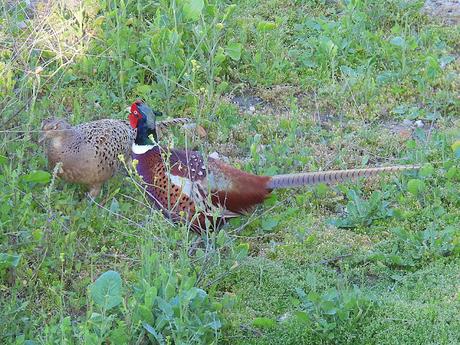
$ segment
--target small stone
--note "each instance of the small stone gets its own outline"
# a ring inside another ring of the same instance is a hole
[[[408,126],[412,126],[413,122],[412,121],[408,119],[404,119],[403,121],[403,125]]]
[[[415,123],[415,125],[419,128],[425,127],[424,126],[424,125],[423,121],[419,120],[418,119]]]
[[[249,109],[249,111],[252,113],[256,111],[254,110],[256,110],[254,106],[250,106]]]

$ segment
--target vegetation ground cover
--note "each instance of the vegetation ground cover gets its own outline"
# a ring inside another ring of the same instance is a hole
[[[252,344],[456,344],[460,338],[460,169],[459,26],[444,24],[422,12],[423,2],[395,0],[307,1],[268,0],[210,1],[87,0],[83,1],[5,1],[0,4],[0,103],[2,108],[0,154],[0,342],[7,344],[189,344],[193,343]],[[40,121],[49,116],[66,117],[74,124],[100,118],[126,118],[125,108],[138,96],[167,117],[190,117],[207,129],[206,139],[174,130],[162,139],[165,145],[197,148],[207,153],[217,151],[234,166],[259,174],[270,174],[410,163],[422,164],[420,174],[406,174],[344,184],[276,192],[261,208],[205,238],[205,242],[191,258],[188,251],[195,238],[183,228],[172,226],[149,207],[125,172],[107,183],[100,198],[88,201],[82,187],[66,184],[46,172],[46,161],[38,141]]]

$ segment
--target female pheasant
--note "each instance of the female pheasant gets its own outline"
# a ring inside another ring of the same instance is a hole
[[[155,136],[155,127],[150,125],[155,122],[150,118],[155,115],[150,108],[139,100],[132,104],[129,119],[131,126],[138,131],[132,150],[132,157],[136,162],[136,170],[145,183],[145,190],[156,207],[162,211],[164,215],[174,221],[186,221],[192,230],[199,233],[207,229],[218,228],[230,218],[238,216],[248,211],[256,205],[263,202],[273,189],[298,187],[320,183],[332,183],[360,177],[368,177],[376,175],[382,172],[393,172],[405,170],[417,170],[418,166],[398,166],[364,169],[359,169],[267,176],[254,175],[229,166],[213,156],[204,157],[198,152],[194,151],[163,148],[150,139],[149,135]]]
[[[65,119],[47,119],[42,122],[42,136],[41,141],[45,141],[45,152],[47,156],[49,169],[54,169],[58,161],[62,163],[58,176],[69,182],[78,183],[89,186],[89,195],[95,197],[99,195],[102,184],[110,178],[120,166],[119,155],[121,154],[128,158],[130,157],[130,150],[136,136],[136,130],[131,127],[127,121],[105,119],[72,126]],[[191,123],[190,119],[184,118],[178,118],[155,123],[155,116],[152,116],[150,125],[162,131],[169,126],[173,125]]]

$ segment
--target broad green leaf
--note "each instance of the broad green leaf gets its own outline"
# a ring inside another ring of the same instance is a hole
[[[212,321],[211,323],[207,324],[207,326],[215,331],[219,330],[222,326],[222,325],[219,319]]]
[[[100,345],[101,341],[100,343],[98,336],[95,334],[90,332],[89,329],[86,329],[84,336],[84,340],[85,339],[83,343],[86,345]]]
[[[239,61],[241,57],[242,48],[242,44],[241,43],[237,43],[233,42],[235,43],[230,43],[225,50],[226,54],[233,60],[235,61]]]
[[[262,32],[269,31],[274,29],[277,27],[276,23],[272,22],[264,21],[262,21],[257,24],[257,31]]]
[[[146,290],[144,298],[144,303],[148,308],[152,308],[154,303],[155,298],[157,297],[158,291],[156,287],[148,287],[150,288],[146,288]]]
[[[294,314],[297,319],[301,322],[304,323],[308,323],[310,319],[307,313],[303,311],[296,311]]]
[[[116,198],[113,198],[110,206],[110,211],[113,213],[118,213],[119,209],[120,209],[119,204],[119,203]]]
[[[116,345],[124,345],[129,343],[129,338],[127,334],[126,327],[125,325],[120,325],[111,332],[110,337],[111,344]]]
[[[137,85],[136,88],[137,93],[141,95],[147,95],[152,89],[153,88],[149,85],[143,84],[139,84],[141,85]]]
[[[7,162],[8,161],[6,157],[1,155],[0,156],[0,165],[5,165]]]
[[[194,273],[189,277],[187,278],[183,284],[183,288],[186,290],[188,290],[192,288],[196,282],[196,274]]]
[[[112,271],[108,271],[104,273],[91,285],[90,290],[91,296],[96,304],[102,309],[108,310],[118,305],[122,302],[121,291],[122,281],[120,276],[118,272]]]
[[[279,221],[279,220],[273,217],[269,217],[267,218],[263,218],[261,222],[261,226],[264,231],[270,231],[272,230],[278,225]]]
[[[21,255],[14,254],[0,253],[0,267],[8,268],[13,267],[17,267],[19,263],[21,256]]]
[[[441,67],[440,67],[437,59],[433,57],[428,57],[426,61],[426,69],[425,67],[426,74],[429,78],[433,79],[437,77],[437,76],[441,71]]]
[[[166,301],[162,298],[158,297],[157,300],[158,306],[163,313],[164,313],[167,318],[167,319],[171,319],[173,316],[173,310],[171,304]]]
[[[145,322],[143,322],[143,326],[145,330],[149,333],[154,336],[155,340],[161,345],[165,345],[165,341],[162,335],[155,330],[152,326]]]
[[[415,195],[417,195],[424,191],[425,189],[425,184],[422,180],[416,179],[412,179],[408,181],[407,188],[409,192]]]
[[[359,75],[356,70],[348,66],[344,65],[343,65],[341,66],[340,67],[340,71],[346,76],[352,77],[356,77],[359,76]]]
[[[393,38],[392,38],[390,42],[393,45],[403,48],[406,46],[406,42],[405,42],[404,38],[400,37],[401,36],[397,36]]]
[[[221,47],[219,47],[215,56],[214,60],[216,63],[218,65],[225,61],[226,57],[224,49]]]
[[[439,61],[441,68],[445,68],[447,65],[456,60],[456,57],[452,55],[448,55],[440,58]]]
[[[254,327],[261,328],[272,328],[276,327],[276,321],[272,319],[265,317],[257,317],[259,318],[255,318],[252,323]]]
[[[329,55],[330,56],[334,56],[337,54],[338,48],[336,44],[330,39],[328,37],[324,37],[320,40],[319,45],[319,47],[321,51]]]
[[[448,179],[453,180],[457,179],[460,180],[460,169],[454,166],[453,166],[449,168],[449,169],[445,174]]]
[[[105,16],[100,16],[96,18],[93,22],[93,24],[97,27],[101,26],[104,22],[105,20]]]
[[[307,298],[307,296],[303,289],[296,287],[295,290],[297,294],[301,300],[306,300]]]
[[[408,140],[406,143],[406,148],[411,149],[415,149],[417,146],[417,142],[414,140]]]
[[[460,140],[458,140],[454,142],[451,147],[454,153],[455,157],[460,159]]]
[[[226,239],[226,235],[224,231],[220,231],[217,236],[216,240],[216,244],[220,246],[223,246],[225,243]]]
[[[92,322],[97,323],[101,323],[103,321],[104,317],[99,313],[93,312],[90,317],[89,320]]]
[[[427,163],[428,164],[424,164],[421,168],[419,174],[422,177],[428,177],[432,176],[434,172],[434,168],[431,164]]]
[[[250,248],[249,243],[241,243],[236,247],[235,252],[236,252],[238,257],[241,258],[245,257],[248,255],[249,249]]]
[[[376,80],[378,84],[385,84],[398,79],[399,75],[398,73],[393,72],[389,71],[385,71],[377,75]]]
[[[227,20],[233,13],[235,10],[237,6],[236,4],[232,4],[227,7],[226,12],[224,16],[223,20]]]
[[[40,229],[36,229],[32,231],[32,237],[37,241],[41,240],[41,239],[43,236],[43,231]]]
[[[201,16],[204,5],[204,1],[202,0],[188,0],[184,2],[183,10],[185,19],[189,20],[194,21],[198,20]]]
[[[343,321],[349,318],[349,311],[347,310],[338,309],[337,311],[337,315],[340,320]]]
[[[30,172],[30,173],[23,176],[23,180],[26,182],[35,183],[45,184],[48,183],[51,179],[51,174],[48,172],[40,170],[35,170],[37,171]]]
[[[154,323],[154,319],[153,312],[152,314],[153,309],[141,304],[137,308],[139,309],[137,310],[139,318],[145,322],[151,323],[153,324]]]
[[[193,296],[194,302],[196,302],[203,303],[207,298],[208,297],[206,292],[202,289],[194,287],[194,288],[190,289],[193,291]]]
[[[328,300],[321,302],[321,307],[324,313],[328,315],[335,315],[337,311],[337,309],[335,303],[332,301],[326,301]]]
[[[308,300],[312,302],[317,303],[319,302],[321,298],[320,294],[314,291],[310,291],[307,296]]]
[[[331,188],[327,185],[323,183],[321,183],[315,186],[315,191],[318,197],[325,197],[330,189]]]

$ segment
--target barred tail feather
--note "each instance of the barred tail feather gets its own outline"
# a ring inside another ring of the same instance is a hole
[[[193,121],[189,118],[173,118],[175,119],[171,119],[160,121],[159,120],[156,124],[157,129],[162,130],[174,125],[180,125],[189,124]]]
[[[267,183],[267,188],[271,189],[288,188],[319,184],[320,183],[331,184],[348,180],[352,180],[361,177],[370,177],[375,176],[381,173],[392,173],[401,171],[416,170],[420,169],[420,166],[416,165],[403,165],[399,166],[395,166],[371,168],[328,171],[320,172],[313,172],[292,174],[278,175],[273,176]]]

